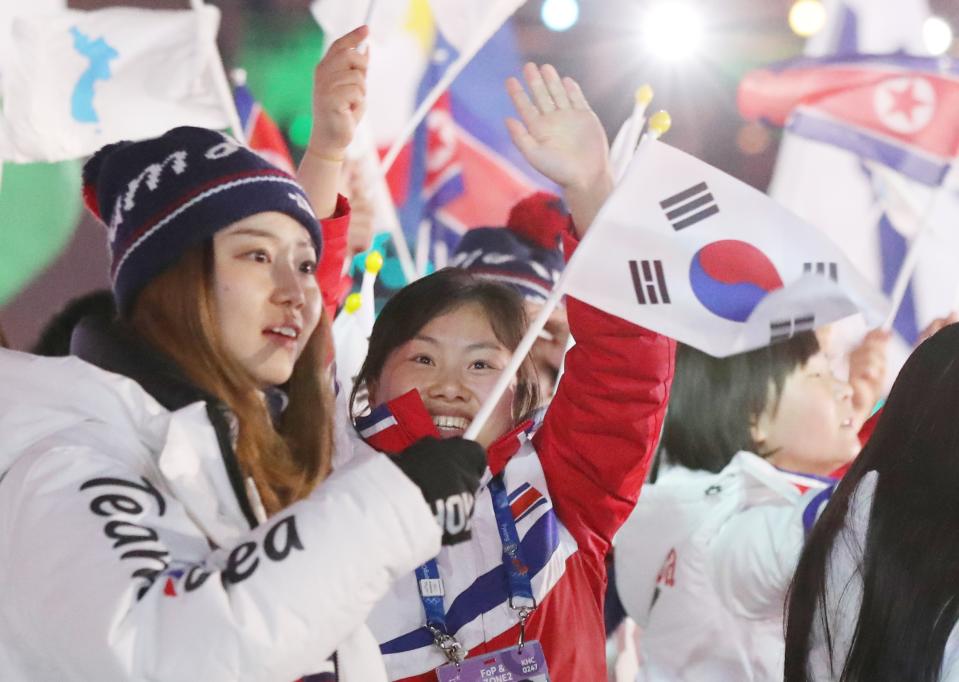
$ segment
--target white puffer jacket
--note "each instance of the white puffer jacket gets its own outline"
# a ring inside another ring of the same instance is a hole
[[[675,467],[667,469],[653,485],[647,485],[632,516],[617,535],[614,552],[617,588],[626,611],[643,629],[640,642],[641,682],[763,682],[783,679],[784,652],[783,619],[785,595],[804,541],[804,518],[813,520],[832,490],[823,479],[782,472],[751,452],[741,452],[718,474]]]
[[[75,358],[48,359],[0,350],[0,677],[6,682],[176,680],[289,682],[323,669],[336,651],[341,682],[369,682],[386,679],[376,643],[364,625],[365,617],[398,576],[406,576],[440,549],[440,532],[420,492],[394,465],[350,436],[340,403],[335,472],[312,494],[251,531],[229,481],[214,430],[202,402],[169,412],[130,379],[104,371]]]

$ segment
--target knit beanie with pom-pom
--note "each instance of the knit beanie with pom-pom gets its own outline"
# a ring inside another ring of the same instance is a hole
[[[544,303],[566,264],[560,245],[562,232],[570,225],[569,213],[559,196],[540,191],[521,200],[511,209],[506,227],[482,227],[469,230],[460,241],[450,261],[451,266],[465,269],[478,276],[506,284],[517,290],[526,300]]]
[[[94,154],[83,168],[83,196],[88,209],[107,227],[114,295],[121,315],[130,313],[139,292],[158,275],[178,261],[189,248],[208,239],[231,224],[260,212],[283,212],[299,222],[308,232],[319,255],[322,245],[322,232],[303,189],[291,176],[224,134],[203,128],[185,126],[175,128],[158,137],[136,142],[124,141],[107,145]]]

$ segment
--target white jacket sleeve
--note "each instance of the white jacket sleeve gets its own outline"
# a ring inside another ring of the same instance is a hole
[[[156,482],[89,445],[35,449],[20,459],[0,482],[0,628],[35,661],[47,661],[57,680],[177,680],[290,682],[317,669],[363,621],[397,576],[406,574],[439,551],[439,530],[418,489],[384,457],[358,457],[331,476],[307,499],[290,506],[231,547],[212,549],[183,507]]]
[[[752,619],[782,618],[786,594],[802,549],[804,538],[802,515],[805,504],[801,501],[795,505],[768,505],[752,507],[738,513],[725,523],[711,544],[710,553],[712,558],[714,586],[720,598],[726,607],[739,616]]]

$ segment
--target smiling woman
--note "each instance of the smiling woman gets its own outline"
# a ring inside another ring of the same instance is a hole
[[[326,235],[344,234],[349,207],[335,192],[339,163],[362,109],[366,57],[354,50],[367,33],[363,28],[334,43],[317,69],[318,105],[311,162],[299,174],[308,187],[218,131],[178,127],[156,138],[105,146],[84,165],[84,199],[107,229],[117,319],[86,318],[74,330],[71,358],[44,358],[0,350],[0,586],[0,665],[4,680],[67,679],[203,679],[211,682],[318,679],[340,682],[384,682],[385,672],[376,646],[363,622],[396,575],[405,574],[439,551],[441,532],[417,479],[349,435],[344,405],[334,406],[327,328],[316,271]],[[459,458],[481,470],[484,453],[472,443]],[[469,479],[448,492],[457,496],[476,489]]]
[[[462,435],[522,337],[527,324],[522,299],[511,290],[458,269],[445,269],[429,277],[423,278],[401,290],[385,306],[375,325],[367,357],[356,380],[351,404],[356,404],[359,393],[366,387],[371,405],[386,403],[417,388],[441,435],[448,437]],[[514,387],[508,391],[477,441],[486,446],[539,405],[538,385],[532,360],[527,358],[520,367]]]

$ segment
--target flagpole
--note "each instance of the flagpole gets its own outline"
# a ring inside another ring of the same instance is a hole
[[[485,425],[500,399],[513,379],[553,312],[564,295],[569,276],[576,266],[579,248],[571,258],[552,291],[515,350],[508,364],[500,375],[489,396],[473,419],[463,437],[474,441]]]
[[[440,79],[420,104],[410,120],[399,136],[395,139],[381,163],[384,174],[389,171],[404,146],[432,107],[479,51],[505,22],[505,17],[502,21],[491,20],[477,35],[462,54],[453,62]],[[489,16],[495,16],[499,13],[491,12]]]
[[[354,142],[364,179],[370,183],[371,193],[375,211],[382,220],[391,236],[401,268],[408,283],[418,279],[414,262],[401,225],[388,185],[385,174],[379,162],[374,141],[365,119],[359,122],[354,137]]]
[[[216,34],[212,38],[212,74],[217,95],[226,114],[235,139],[243,145],[248,143],[239,116],[222,59],[216,43]],[[210,50],[209,43],[206,39],[206,27],[203,21],[202,10],[205,4],[203,0],[190,0],[190,6],[197,14],[200,27],[200,58],[206,56],[202,50]]]
[[[647,84],[643,84],[636,92],[634,96],[634,107],[630,118],[625,122],[622,130],[614,142],[611,156],[614,172],[614,177],[617,182],[622,178],[637,147],[645,122],[645,112],[653,97],[653,89]]]
[[[509,362],[500,375],[489,396],[473,419],[463,436],[467,439],[474,440],[485,425],[499,401],[513,379],[555,309],[565,294],[569,279],[576,268],[585,243],[591,237],[588,230],[570,259],[551,292],[519,343]],[[650,118],[650,132],[643,138],[656,140],[668,130],[670,123],[668,115],[662,111]],[[642,143],[633,158],[639,155],[643,147]],[[657,118],[654,128],[653,117]]]
[[[954,166],[950,165],[941,183],[935,190],[927,205],[915,236],[910,243],[908,250],[899,271],[890,296],[890,308],[886,319],[880,327],[884,331],[891,330],[903,301],[908,286],[918,264],[921,248],[924,244],[931,225],[936,205]]]

